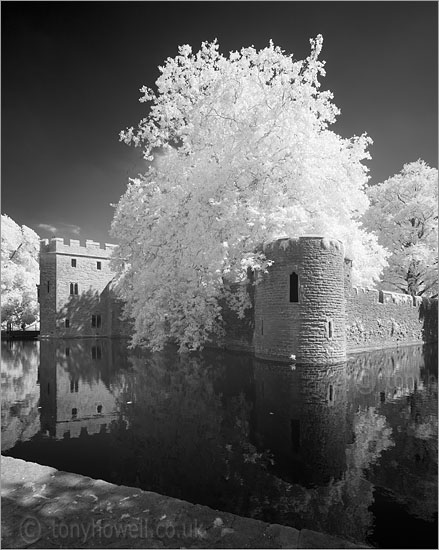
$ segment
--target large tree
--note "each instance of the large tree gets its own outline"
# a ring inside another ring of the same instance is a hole
[[[362,230],[360,217],[369,205],[364,189],[368,179],[367,169],[362,161],[369,158],[367,147],[371,140],[366,135],[344,139],[328,129],[339,112],[329,91],[320,91],[319,75],[324,75],[324,63],[318,59],[323,39],[319,36],[311,44],[311,55],[305,60],[297,61],[272,44],[258,52],[253,46],[223,57],[216,42],[204,44],[195,55],[188,44],[179,48],[179,56],[167,59],[156,82],[157,93],[143,86],[141,102],[151,102],[148,114],[137,127],[121,132],[121,140],[143,148],[145,158],[150,164],[146,173],[130,181],[126,192],[117,205],[111,233],[119,242],[121,276],[121,295],[126,301],[126,312],[135,319],[134,344],[144,344],[158,350],[169,337],[176,340],[181,347],[198,348],[213,334],[221,334],[221,298],[229,299],[233,308],[241,314],[248,303],[244,294],[231,298],[227,283],[245,281],[248,267],[261,271],[268,266],[263,254],[254,252],[258,245],[279,237],[316,233],[341,239],[354,261],[354,275],[359,283],[366,284],[377,278],[385,262],[385,253],[375,236]]]
[[[14,326],[19,326],[23,323],[30,324],[39,318],[39,306],[37,296],[37,285],[39,281],[39,263],[38,259],[39,249],[39,237],[34,231],[25,225],[21,227],[8,216],[1,214],[1,317],[2,325],[10,322]]]
[[[380,243],[390,251],[389,264],[383,272],[382,284],[384,288],[399,291],[415,296],[435,296],[438,292],[437,250],[438,244],[438,171],[419,159],[415,162],[405,164],[401,171],[378,185],[370,186],[367,191],[371,204],[364,217],[364,224],[377,232]]]

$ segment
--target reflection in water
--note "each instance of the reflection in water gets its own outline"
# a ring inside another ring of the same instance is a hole
[[[123,388],[123,373],[121,360],[126,360],[126,354],[121,352],[121,348],[109,340],[55,340],[41,341],[40,391],[41,419],[41,431],[57,439],[71,438],[105,432],[110,423],[119,416],[116,400]]]
[[[40,393],[38,374],[38,367],[40,358],[39,349],[39,342],[11,340],[7,342],[2,342],[1,363],[1,442],[2,452],[12,448],[18,441],[29,439],[40,430],[40,420],[38,410],[38,404]]]
[[[134,485],[226,511],[301,528],[306,527],[385,547],[395,545],[394,533],[389,541],[388,524],[395,516],[404,546],[414,544],[403,528],[415,527],[418,542],[420,526],[427,547],[431,541],[437,509],[437,346],[405,348],[357,355],[346,364],[327,367],[295,367],[265,362],[244,354],[214,351],[178,356],[172,348],[156,354],[128,352],[121,341],[87,339],[46,341],[40,342],[40,365],[38,370],[38,343],[19,343],[12,349],[2,343],[2,393],[2,434],[7,433],[5,448],[11,455],[123,484]],[[36,414],[39,396],[41,409],[40,417]],[[24,428],[16,429],[17,417]]]

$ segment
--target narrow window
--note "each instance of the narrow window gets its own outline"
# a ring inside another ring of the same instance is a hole
[[[67,347],[65,349],[65,355],[67,358],[70,354],[70,349],[71,348]]]
[[[74,293],[74,284],[72,283],[70,283],[70,295],[73,295]]]
[[[334,401],[333,400],[333,387],[331,383],[329,386],[328,393],[328,397],[330,402]]]
[[[65,328],[69,328],[70,326],[70,321],[69,319],[65,319]]]
[[[75,259],[71,259],[71,266],[75,268],[77,267],[77,260]]]
[[[378,301],[380,303],[384,303],[384,295],[382,290],[379,290],[379,294]]]
[[[333,335],[333,322],[332,320],[328,320],[327,323],[327,337],[330,339],[332,339]]]
[[[77,393],[78,392],[79,382],[78,380],[75,380],[74,387],[75,393]]]
[[[50,281],[47,281],[47,291],[49,294],[50,290]]]
[[[299,288],[298,281],[298,277],[297,273],[294,272],[290,274],[290,302],[293,303],[297,303],[299,300],[299,291],[298,293]]]
[[[101,262],[99,261],[97,261],[97,270],[101,270]]]
[[[92,350],[91,348],[92,354],[92,359],[101,359],[102,355],[102,350],[100,346],[92,346]]]
[[[74,382],[73,378],[70,382],[70,393],[73,393],[74,391]]]
[[[100,328],[101,326],[101,316],[102,315],[98,314],[96,316],[96,324],[97,328]]]
[[[91,321],[91,325],[92,327],[96,327],[96,315],[92,315]]]
[[[102,413],[102,405],[98,405],[97,408],[97,413],[100,414]]]
[[[380,402],[383,403],[385,402],[385,392],[380,392]]]
[[[72,418],[76,418],[77,416],[77,408],[72,408]]]
[[[300,420],[298,419],[291,419],[290,422],[290,426],[291,440],[292,450],[297,452],[300,448]]]
[[[74,288],[74,294],[77,295],[78,295],[78,283],[75,283]]]
[[[265,334],[264,333],[264,328],[263,319],[261,319],[261,335]]]

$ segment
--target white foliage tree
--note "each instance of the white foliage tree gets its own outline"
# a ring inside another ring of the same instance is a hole
[[[267,264],[264,256],[255,252],[257,245],[281,237],[316,233],[342,239],[354,263],[356,282],[366,285],[378,277],[385,262],[385,253],[375,237],[362,229],[360,218],[369,205],[364,189],[368,178],[363,160],[370,158],[366,148],[371,141],[366,135],[344,139],[328,129],[339,111],[331,101],[331,91],[320,91],[319,75],[324,75],[324,62],[318,60],[323,38],[319,36],[311,44],[311,55],[305,60],[297,61],[272,44],[258,52],[253,46],[223,57],[217,43],[203,43],[200,51],[194,55],[189,45],[179,47],[179,55],[167,60],[156,83],[157,93],[143,87],[141,102],[151,102],[149,113],[137,126],[121,133],[121,140],[143,147],[145,159],[151,162],[146,173],[132,180],[117,206],[111,232],[120,244],[119,257],[127,260],[127,268],[121,272],[121,294],[127,303],[126,312],[135,319],[134,344],[144,344],[158,350],[169,337],[177,341],[181,348],[199,348],[213,334],[221,334],[220,298],[231,299],[227,283],[245,281],[249,268],[264,270]],[[243,293],[232,305],[241,315],[248,303]]]
[[[39,249],[39,236],[31,229],[25,225],[21,227],[8,216],[1,214],[1,315],[2,325],[9,323],[17,327],[23,323],[30,324],[39,318],[39,307],[37,295],[37,285],[39,281],[39,263],[38,259]]]
[[[438,170],[429,166],[422,159],[415,162],[405,164],[401,171],[380,184],[372,186],[366,191],[372,204],[364,216],[365,225],[377,232],[380,244],[390,251],[389,264],[384,271],[382,280],[384,288],[413,295],[435,296],[438,292],[437,252],[438,242]]]

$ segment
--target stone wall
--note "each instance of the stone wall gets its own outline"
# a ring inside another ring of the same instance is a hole
[[[40,253],[40,283],[38,293],[40,308],[40,331],[41,335],[52,336],[56,335],[56,256],[53,254],[44,254],[42,250]]]
[[[133,325],[132,321],[123,318],[123,311],[124,303],[117,295],[114,289],[114,282],[110,281],[100,295],[100,300],[101,308],[104,313],[106,321],[106,336],[127,338],[133,333]]]
[[[302,251],[298,239],[283,239],[267,245],[264,250],[265,256],[274,262],[268,269],[266,273],[258,273],[256,281],[254,318],[255,322],[254,342],[256,357],[271,359],[289,359],[291,355],[297,353],[299,330],[300,302],[290,302],[290,274],[295,271],[301,281]]]
[[[358,288],[354,287],[347,290],[346,297],[346,335],[348,352],[396,346],[417,343],[437,341],[437,300],[424,299],[407,295],[365,288]]]
[[[321,237],[310,236],[293,239],[280,239],[271,243],[264,248],[265,255],[274,262],[266,272],[259,274],[254,285],[251,280],[248,288],[253,305],[242,320],[223,303],[225,339],[213,345],[255,353],[258,358],[288,361],[294,356],[299,364],[332,364],[345,361],[346,353],[414,343],[437,341],[437,300],[428,300],[395,293],[351,287],[352,262],[344,257],[342,242]],[[103,244],[88,240],[83,245],[77,239],[69,242],[59,238],[41,241],[40,264],[40,286],[41,332],[42,337],[130,336],[133,325],[121,319],[123,303],[116,298],[112,281],[114,274],[110,267],[110,261],[115,245]],[[298,276],[297,300],[291,300],[290,277],[293,272]],[[101,327],[92,327],[92,315],[101,315]],[[70,283],[78,284],[78,295],[70,293]],[[76,267],[72,267],[72,259],[76,260]],[[67,318],[71,326],[64,326]]]

